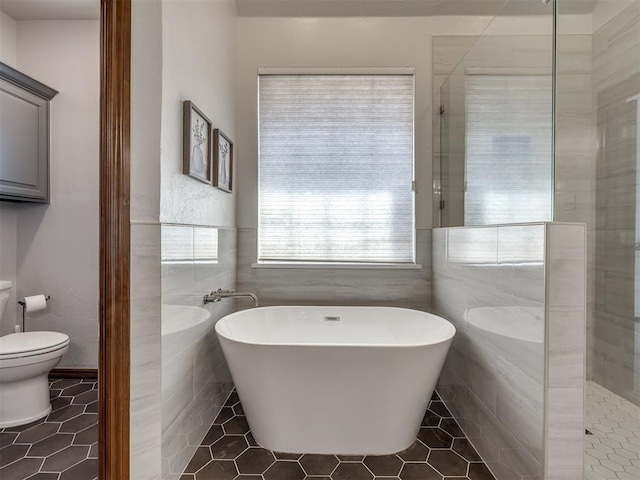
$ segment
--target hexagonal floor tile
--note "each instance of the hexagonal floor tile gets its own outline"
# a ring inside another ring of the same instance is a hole
[[[332,480],[372,480],[373,476],[369,470],[361,463],[341,463],[336,469],[332,475]]]
[[[234,461],[228,460],[213,460],[195,474],[196,480],[234,480],[238,474]]]
[[[275,458],[269,450],[257,447],[247,449],[236,459],[236,463],[238,470],[241,474],[262,474],[275,462]]]
[[[42,423],[24,431],[19,434],[14,443],[31,444],[35,443],[54,434],[58,431],[60,424],[54,423]]]
[[[223,424],[223,428],[226,434],[246,434],[251,430],[245,416],[237,416],[232,418]]]
[[[94,424],[88,428],[83,430],[76,434],[73,443],[75,445],[91,445],[97,441],[98,435],[98,425]]]
[[[304,454],[300,459],[299,462],[307,475],[313,476],[324,475],[330,475],[338,465],[339,461],[335,455]]]
[[[32,445],[29,451],[29,456],[38,457],[46,457],[55,453],[70,445],[74,438],[74,434],[55,434]]]
[[[418,439],[422,442],[427,446],[431,448],[450,448],[453,442],[453,438],[449,434],[438,428],[424,427],[420,429],[418,435]]]
[[[469,440],[465,438],[455,438],[452,449],[467,460],[471,462],[478,462],[482,461],[482,459],[477,452]]]
[[[468,478],[471,480],[495,480],[495,478],[487,467],[482,463],[471,463],[469,467]]]
[[[36,473],[40,468],[44,460],[41,458],[23,458],[0,469],[0,478],[5,479],[22,479],[27,478]]]
[[[305,478],[305,474],[301,467],[297,462],[287,461],[276,461],[263,475],[266,480],[302,480]]]
[[[61,473],[59,480],[69,480],[88,479],[95,478],[97,474],[96,473],[98,469],[98,459],[87,459],[65,471]]]
[[[230,407],[223,407],[218,415],[214,421],[214,424],[222,424],[233,417],[235,415],[232,408]]]
[[[211,445],[211,451],[214,459],[226,459],[231,460],[237,457],[249,447],[244,436],[225,436],[220,439]]]
[[[207,447],[199,447],[196,451],[186,468],[184,473],[194,473],[196,472],[209,463],[212,459],[211,450]]]
[[[387,455],[383,456],[367,456],[364,461],[364,463],[375,476],[394,477],[398,475],[403,465],[403,461],[396,455]]]
[[[90,390],[85,392],[74,397],[72,403],[75,404],[79,404],[86,405],[95,401],[98,399],[98,390]]]
[[[90,446],[69,446],[52,455],[47,457],[41,469],[44,472],[61,472],[65,470],[87,458]]]
[[[428,409],[423,419],[422,424],[424,426],[437,426],[440,424],[441,418],[438,414],[435,413]]]
[[[25,455],[29,449],[29,445],[15,445],[10,445],[0,450],[0,468],[10,464],[21,458],[25,456]]]
[[[400,474],[400,478],[403,480],[442,480],[443,476],[441,475],[426,463],[405,463]]]
[[[213,425],[209,430],[202,441],[201,445],[210,445],[212,444],[224,436],[224,431],[220,425]]]
[[[13,443],[16,438],[17,438],[18,434],[17,432],[0,432],[0,448],[2,448],[9,445]]]
[[[93,384],[81,383],[76,385],[63,389],[61,396],[75,396],[93,389]]]
[[[422,462],[426,461],[430,451],[430,449],[420,442],[416,441],[412,446],[402,452],[398,453],[398,456],[407,462]]]
[[[294,454],[278,452],[273,452],[274,456],[279,460],[299,460],[302,456],[302,454]]]
[[[85,408],[83,405],[68,405],[50,413],[47,418],[47,422],[63,422],[71,419],[83,413]],[[58,397],[61,398],[68,398],[66,397]]]
[[[427,462],[438,471],[445,476],[466,476],[469,464],[469,463],[455,452],[448,450],[432,450]]]
[[[440,428],[454,437],[463,438],[465,437],[464,433],[459,426],[456,421],[452,418],[443,418],[440,423]]]
[[[98,415],[96,414],[83,414],[71,419],[64,422],[61,426],[59,431],[62,433],[76,433],[81,431],[97,423]]]

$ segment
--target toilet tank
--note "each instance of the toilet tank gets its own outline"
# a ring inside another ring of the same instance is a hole
[[[12,287],[12,281],[4,281],[0,280],[0,325],[2,325],[2,320],[9,298],[9,291]]]

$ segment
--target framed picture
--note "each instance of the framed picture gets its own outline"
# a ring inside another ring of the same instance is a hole
[[[218,188],[228,193],[232,193],[233,167],[233,143],[220,129],[214,129],[213,134],[213,152],[214,156],[213,167],[214,170],[213,185]]]
[[[211,163],[212,153],[212,122],[190,101],[185,101],[183,105],[183,173],[201,182],[209,184],[212,184],[212,167]]]

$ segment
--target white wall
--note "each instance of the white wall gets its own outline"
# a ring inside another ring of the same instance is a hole
[[[51,295],[52,299],[47,310],[28,316],[26,330],[51,330],[66,333],[71,337],[70,349],[60,362],[62,367],[97,367],[98,353],[98,198],[99,112],[99,21],[24,21],[17,24],[17,56],[19,70],[60,91],[51,103],[50,205],[32,204],[17,204],[17,226],[18,297],[41,292]]]
[[[0,11],[0,61],[10,66],[15,68],[17,63],[17,26],[15,20],[4,13]]]
[[[316,66],[373,67],[410,66],[415,68],[416,90],[415,108],[416,122],[415,128],[416,176],[417,185],[416,202],[416,228],[428,228],[432,227],[431,194],[432,159],[431,154],[431,74],[432,70],[431,36],[444,34],[479,35],[491,19],[486,17],[422,17],[416,18],[238,18],[238,88],[237,92],[238,132],[236,142],[237,162],[238,226],[242,228],[256,228],[257,222],[257,67],[303,67]]]
[[[16,252],[17,246],[17,209],[15,204],[7,202],[0,202],[0,280],[10,280],[15,285],[10,292],[10,296],[3,319],[0,325],[0,335],[12,333],[15,323],[17,294],[16,296],[17,268]],[[0,61],[15,68],[17,56],[17,30],[16,23],[13,19],[0,11]]]
[[[221,128],[236,144],[235,113],[236,11],[235,2],[228,0],[204,1],[194,0],[163,0],[163,33],[162,162],[161,179],[162,191],[160,220],[164,223],[194,224],[226,227],[235,226],[235,194],[229,194],[183,175],[182,142],[183,100],[192,100],[213,123],[214,128]]]

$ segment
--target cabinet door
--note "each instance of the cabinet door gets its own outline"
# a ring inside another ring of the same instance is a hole
[[[48,105],[47,101],[0,78],[0,199],[22,201],[48,202],[48,158],[49,154]]]

